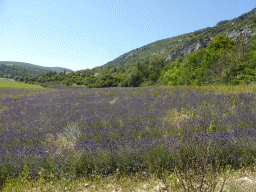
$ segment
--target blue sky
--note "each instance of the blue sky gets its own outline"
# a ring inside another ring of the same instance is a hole
[[[208,27],[213,27],[219,21],[232,19],[252,10],[256,5],[256,0],[155,0],[50,0],[0,0],[0,37],[1,41],[0,52],[1,57],[0,61],[14,61],[25,62],[42,66],[53,67],[57,66],[67,68],[74,70],[89,69],[106,64],[108,62],[127,52],[159,40],[168,38],[191,32]]]

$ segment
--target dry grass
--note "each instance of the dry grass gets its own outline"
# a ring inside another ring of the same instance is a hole
[[[33,192],[50,191],[63,192],[61,191],[88,192],[96,191],[101,192],[114,192],[132,192],[130,191],[138,192],[157,192],[162,191],[179,192],[183,192],[184,190],[178,178],[174,175],[170,175],[167,180],[166,185],[154,175],[149,176],[143,179],[138,175],[127,177],[118,177],[118,175],[106,178],[99,176],[93,179],[86,178],[82,178],[71,181],[65,179],[54,181],[49,181],[47,182],[41,179],[41,180],[26,182],[24,178],[20,177],[15,180],[11,180],[5,185],[4,192],[13,192],[24,191]],[[256,175],[255,171],[249,170],[239,170],[226,173],[227,177],[225,184],[222,191],[225,192],[256,192]],[[224,180],[224,174],[219,175],[219,183],[218,183],[215,191],[220,191],[222,184]]]

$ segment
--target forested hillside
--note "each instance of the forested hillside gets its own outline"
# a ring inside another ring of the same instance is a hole
[[[0,77],[3,78],[11,78],[13,79],[18,77],[20,78],[29,76],[32,77],[39,77],[43,75],[44,74],[51,72],[51,71],[59,73],[61,72],[68,71],[73,72],[72,70],[64,68],[58,67],[44,67],[27,63],[22,62],[6,61],[0,61]]]
[[[256,60],[255,53],[256,47],[254,42],[256,33],[255,21],[256,23],[256,9],[253,10],[229,21],[227,20],[218,22],[216,26],[207,28],[175,37],[157,41],[124,54],[112,61],[102,66],[91,69],[77,71],[71,74],[48,74],[35,78],[26,77],[28,82],[34,82],[59,83],[67,85],[84,85],[87,87],[132,87],[156,85],[184,85],[225,84],[254,83],[256,80]]]

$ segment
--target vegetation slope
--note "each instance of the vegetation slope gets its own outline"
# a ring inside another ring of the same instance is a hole
[[[38,77],[27,77],[22,81],[30,82],[63,84],[64,85],[83,85],[89,88],[112,87],[129,87],[169,85],[197,85],[220,84],[245,84],[254,83],[256,79],[256,67],[255,54],[256,46],[252,43],[255,39],[256,31],[255,25],[256,19],[255,15],[256,9],[255,9],[230,21],[220,22],[214,27],[210,27],[191,33],[184,34],[179,36],[158,41],[131,51],[100,67],[77,71],[70,74],[58,73],[60,74],[48,73]],[[96,73],[101,74],[96,77]]]

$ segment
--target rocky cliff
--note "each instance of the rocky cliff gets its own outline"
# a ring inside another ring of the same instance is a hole
[[[170,52],[167,57],[166,60],[167,61],[174,57],[175,58],[182,54],[185,55],[198,50],[199,49],[207,47],[207,46],[211,40],[214,40],[214,37],[210,37],[210,40],[204,40],[200,38],[200,39],[195,42],[191,45],[188,46],[188,43],[186,43],[180,47],[177,51],[173,52]],[[249,37],[256,35],[255,27],[254,29],[251,29],[250,25],[246,25],[246,26],[240,28],[236,30],[224,32],[223,35],[226,35],[231,39],[235,41],[236,41],[238,37],[242,39],[245,43],[249,43],[250,39]],[[221,21],[216,24],[216,26],[220,26],[225,24],[229,22],[231,22],[231,25],[234,25],[256,14],[256,9],[255,9],[237,18],[230,21],[228,20]],[[221,33],[220,32],[224,31],[224,29],[220,29],[215,32],[215,34]]]

